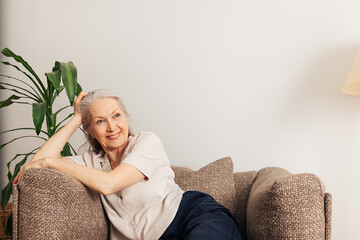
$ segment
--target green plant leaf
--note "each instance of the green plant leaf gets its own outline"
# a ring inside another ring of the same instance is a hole
[[[4,212],[6,205],[8,202],[10,198],[10,196],[12,192],[12,183],[15,178],[20,170],[21,166],[23,166],[27,160],[30,154],[26,154],[24,158],[17,164],[16,165],[14,170],[14,174],[12,174],[12,178],[11,179],[8,183],[2,190],[1,208],[2,208]],[[4,222],[3,220],[3,224],[4,226]]]
[[[36,131],[36,132],[38,136],[41,130],[42,124],[43,123],[46,112],[46,103],[44,102],[42,103],[33,103],[32,106],[32,113],[33,121]]]
[[[41,90],[40,86],[39,86],[33,78],[28,74],[20,69],[19,67],[8,62],[6,62],[0,61],[0,63],[5,64],[3,65],[8,65],[13,67],[20,72],[27,76],[30,80],[35,86],[38,90],[40,94],[44,99],[45,97],[45,90]],[[38,94],[35,90],[34,92],[37,94]],[[31,88],[33,89],[32,86]]]
[[[60,70],[60,62],[56,61],[55,62],[54,66],[52,70],[53,72],[59,70]]]
[[[27,136],[23,136],[12,139],[12,140],[1,145],[0,146],[0,150],[7,145],[19,139],[28,138],[37,138],[41,139],[45,141],[46,141],[48,140],[42,137],[38,136],[25,135]]]
[[[2,83],[4,82],[0,83],[0,90],[6,90],[14,92],[21,95],[25,98],[27,98],[31,99],[35,101],[37,101],[37,99],[32,96],[18,90],[24,90],[22,91],[28,92],[27,90],[12,84],[6,83]],[[13,87],[15,88],[8,88],[3,86],[8,86]]]
[[[7,131],[0,132],[0,135],[6,133],[15,131],[24,130],[37,130],[34,128],[14,128],[16,129],[5,130]],[[41,129],[41,133],[43,133],[49,137],[49,134],[46,132],[42,130]]]
[[[27,159],[29,155],[26,155],[22,161],[21,161],[17,164],[16,165],[14,170],[14,174],[13,174],[11,179],[7,185],[2,191],[2,197],[1,206],[3,210],[3,212],[5,208],[8,201],[9,201],[11,193],[12,193],[12,183],[15,178],[19,172],[21,167],[22,166],[24,165],[27,160]]]
[[[60,88],[59,92],[61,93],[65,88],[64,86],[60,86]]]
[[[82,88],[78,82],[77,85],[77,91],[76,96],[78,96],[82,90]]]
[[[56,131],[58,131],[59,126],[65,121],[74,115],[73,114],[72,112],[71,114],[70,114],[60,122],[56,125],[55,130]]]
[[[41,97],[38,93],[34,88],[24,81],[20,79],[13,77],[1,74],[0,75],[0,76],[15,80],[16,81],[18,81],[22,83],[27,86],[33,90],[33,92],[31,92],[27,90],[26,91],[31,94],[36,98],[37,98],[37,102],[40,102],[41,101]]]
[[[61,75],[61,73],[59,69],[53,72],[47,73],[45,73],[45,74],[50,82],[51,82],[55,89],[58,95],[60,91]]]
[[[55,116],[59,114],[60,112],[69,107],[71,106],[69,105],[66,106],[60,109],[56,112],[54,114]]]
[[[22,64],[35,78],[37,80],[43,91],[43,92],[47,92],[46,91],[45,87],[40,79],[33,69],[31,67],[21,56],[17,55],[10,50],[11,49],[5,48],[0,52],[4,55],[8,57],[11,57],[16,61]]]
[[[6,226],[5,233],[7,236],[11,236],[13,235],[12,226],[13,221],[12,220],[12,212],[9,216]]]
[[[13,176],[11,172],[9,170],[7,176],[9,181],[11,180]],[[7,168],[9,169],[9,167]]]
[[[77,153],[71,144],[68,142],[69,145],[74,154],[75,155],[79,155]],[[70,156],[70,155],[69,154],[69,156]]]
[[[5,209],[6,205],[8,202],[10,198],[10,194],[7,198],[8,192],[10,192],[8,188],[9,188],[9,184],[7,184],[5,188],[2,189],[2,195],[1,206],[3,213],[2,220],[2,224],[4,228],[6,228],[5,219]]]
[[[71,152],[70,147],[68,141],[64,146],[62,151],[61,152],[61,156],[63,157],[67,156],[71,156],[72,155]]]
[[[27,157],[31,155],[35,154],[35,152],[41,147],[38,147],[34,149],[31,152],[25,153],[16,154],[15,157],[14,157],[6,164],[8,171],[8,177],[9,181],[11,180],[12,176],[10,170],[10,166],[12,162],[16,160],[19,156],[27,156]]]
[[[61,78],[63,83],[66,90],[66,93],[70,102],[71,105],[73,105],[73,102],[75,98],[77,91],[77,70],[74,64],[71,61],[66,63],[62,62],[60,64],[61,74]]]
[[[13,100],[17,100],[21,98],[21,97],[15,95],[11,95],[9,98],[3,101],[0,101],[0,109],[4,107],[6,107],[14,103]]]

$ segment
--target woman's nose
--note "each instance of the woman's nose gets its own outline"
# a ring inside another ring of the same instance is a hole
[[[109,131],[113,131],[115,128],[115,123],[111,120],[110,120],[106,123],[108,123],[107,126],[107,130]]]

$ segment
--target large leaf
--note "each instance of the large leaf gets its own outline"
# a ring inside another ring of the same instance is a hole
[[[48,73],[45,73],[46,77],[47,76],[49,81],[51,82],[55,89],[58,95],[60,91],[60,87],[61,79],[60,80],[61,75],[60,70],[56,70],[56,71]]]
[[[42,124],[44,120],[46,112],[46,103],[44,102],[42,103],[33,103],[32,106],[32,113],[33,121],[36,131],[36,132],[38,136],[41,130]]]
[[[0,101],[0,109],[4,107],[6,107],[14,103],[13,100],[17,100],[21,98],[21,97],[15,95],[11,95],[9,98],[3,101]]]
[[[77,70],[74,64],[71,61],[66,63],[62,62],[60,63],[61,75],[62,81],[66,90],[66,93],[70,102],[71,105],[73,105],[73,102],[75,98],[77,91]]]
[[[2,54],[8,57],[11,57],[16,61],[22,64],[36,79],[40,85],[43,91],[45,92],[46,90],[42,82],[38,76],[28,63],[24,60],[21,56],[17,55],[10,50],[11,49],[5,48],[1,51],[2,53]]]

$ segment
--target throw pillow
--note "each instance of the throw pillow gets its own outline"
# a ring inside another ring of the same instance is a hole
[[[210,195],[221,204],[229,209],[234,214],[236,207],[236,199],[235,184],[233,174],[233,163],[231,157],[225,157],[209,164],[196,171],[183,167],[172,166],[175,173],[175,182],[185,191],[189,190],[200,191],[206,193]]]

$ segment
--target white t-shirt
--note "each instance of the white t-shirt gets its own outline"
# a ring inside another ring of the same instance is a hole
[[[121,159],[121,163],[126,163],[136,167],[148,178],[113,194],[105,196],[100,194],[103,205],[111,223],[110,232],[110,240],[137,239],[147,239],[145,240],[159,239],[173,220],[180,204],[183,195],[183,191],[174,181],[175,176],[161,141],[156,135],[150,132],[140,132],[133,137],[129,136],[129,142],[125,150]],[[103,158],[101,153],[97,155],[94,152],[88,151],[81,155],[68,157],[76,163],[107,172],[112,170],[106,153]]]

